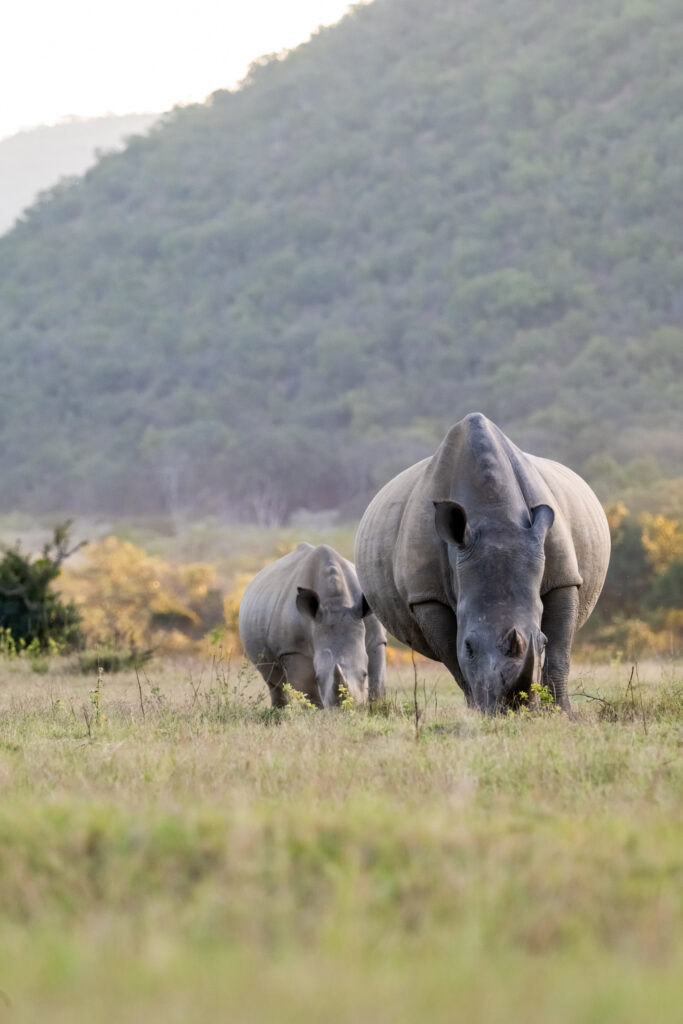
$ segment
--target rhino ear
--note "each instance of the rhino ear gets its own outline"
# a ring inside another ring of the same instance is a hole
[[[513,627],[504,635],[502,643],[502,651],[507,657],[516,658],[520,658],[526,649],[527,644],[522,635]]]
[[[463,544],[469,531],[467,523],[467,518],[464,508],[456,502],[449,500],[433,501],[435,512],[435,524],[438,536],[446,543],[459,545]]]
[[[297,587],[296,605],[298,610],[303,617],[307,617],[311,619],[316,619],[320,606],[320,601],[316,591],[302,587]]]
[[[371,611],[370,607],[363,593],[361,596],[353,611],[353,615],[355,618],[362,619],[369,615]]]
[[[553,509],[549,506],[545,504],[540,504],[530,509],[531,529],[540,537],[544,537],[547,532],[552,526],[555,518]]]

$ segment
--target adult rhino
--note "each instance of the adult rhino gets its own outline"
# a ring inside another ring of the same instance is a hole
[[[611,551],[607,521],[597,497],[580,477],[561,464],[522,452],[484,414],[472,413],[452,427],[434,455],[401,472],[376,495],[362,518],[356,538],[356,564],[363,592],[385,628],[426,657],[443,662],[462,688],[469,704],[485,712],[514,704],[517,693],[545,681],[561,708],[568,711],[567,679],[574,633],[590,615],[602,588]]]
[[[239,632],[245,652],[258,669],[268,685],[273,706],[283,707],[288,701],[282,686],[286,683],[304,693],[314,705],[327,708],[341,702],[342,685],[356,701],[384,696],[386,637],[383,628],[371,611],[361,590],[353,564],[328,546],[315,547],[303,541],[294,551],[266,567],[254,577],[246,589],[239,609]]]

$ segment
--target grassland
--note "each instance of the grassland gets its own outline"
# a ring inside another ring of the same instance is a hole
[[[23,660],[4,661],[0,673],[0,1021],[355,1021],[621,1022],[679,1021],[683,986],[683,775],[681,763],[683,674],[675,664],[642,666],[629,688],[630,667],[575,668],[571,688],[602,699],[575,696],[576,721],[548,713],[485,720],[468,711],[444,672],[420,663],[416,723],[411,666],[391,668],[388,704],[371,715],[365,708],[323,714],[297,707],[274,715],[249,669],[218,659],[213,665],[157,664],[143,677],[84,678],[55,663],[46,675],[33,674]]]

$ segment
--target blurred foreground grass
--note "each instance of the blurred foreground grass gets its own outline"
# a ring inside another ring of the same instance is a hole
[[[380,713],[289,711],[273,714],[252,671],[219,659],[211,666],[166,663],[141,677],[83,678],[58,667],[38,678],[21,662],[5,663],[0,677],[0,1020],[22,1021],[366,1021],[607,1022],[678,1021],[683,993],[683,673],[675,666],[644,665],[629,688],[630,668],[576,668],[571,688],[599,699],[575,696],[576,721],[553,715],[483,719],[468,711],[445,672],[420,664],[416,728],[411,668],[390,670],[390,699]]]

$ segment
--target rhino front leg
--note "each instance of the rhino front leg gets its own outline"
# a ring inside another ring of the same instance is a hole
[[[544,608],[542,617],[541,628],[548,639],[543,677],[545,683],[554,695],[556,703],[567,713],[571,711],[567,690],[571,651],[578,619],[579,601],[577,587],[567,587],[551,591],[542,598]]]
[[[268,686],[271,700],[271,706],[281,708],[287,706],[288,700],[284,691],[283,687],[287,680],[286,674],[282,666],[279,661],[273,661],[271,662],[261,662],[257,664],[258,671],[260,672]]]
[[[312,658],[298,653],[289,653],[281,656],[285,674],[281,685],[287,682],[295,689],[303,693],[314,706],[322,707],[321,701]]]
[[[415,649],[433,659],[442,662],[464,692],[468,705],[472,704],[471,692],[460,670],[457,654],[457,620],[452,610],[439,602],[432,601],[411,605],[412,614],[426,644],[414,643]]]

